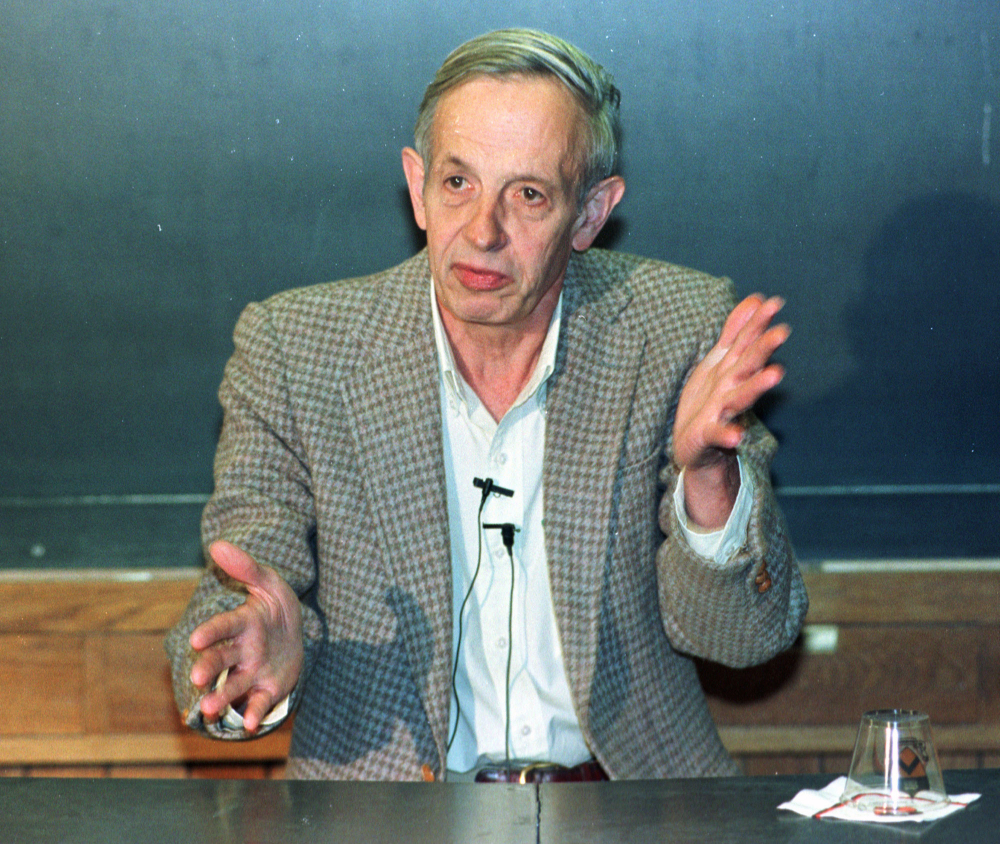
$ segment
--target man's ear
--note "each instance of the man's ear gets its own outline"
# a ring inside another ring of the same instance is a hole
[[[575,250],[584,251],[591,245],[603,227],[614,208],[621,200],[625,191],[625,181],[619,176],[612,176],[603,180],[591,189],[583,203],[581,211],[574,226],[572,245]]]
[[[407,147],[402,150],[402,164],[407,183],[416,223],[420,229],[426,230],[426,216],[423,196],[424,176],[425,172],[423,159],[415,149]]]

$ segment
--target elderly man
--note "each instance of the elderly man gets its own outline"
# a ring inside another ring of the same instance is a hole
[[[186,613],[168,638],[177,697],[189,724],[219,737],[244,738],[271,728],[296,709],[288,775],[296,777],[414,779],[543,777],[565,779],[716,775],[735,772],[710,718],[690,656],[742,667],[767,660],[795,640],[808,602],[767,474],[775,442],[748,411],[783,375],[770,356],[789,336],[786,325],[771,325],[782,301],[753,295],[733,308],[729,283],[671,265],[590,248],[626,188],[616,171],[619,95],[607,73],[576,48],[543,32],[510,30],[481,35],[449,56],[426,92],[417,121],[416,146],[401,156],[417,224],[427,233],[427,249],[399,266],[373,276],[286,292],[244,311],[220,392],[225,418],[215,465],[216,488],[204,515],[203,532],[211,562]]]

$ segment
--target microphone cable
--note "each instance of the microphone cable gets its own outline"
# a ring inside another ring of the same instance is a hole
[[[500,524],[484,524],[482,529],[501,529],[502,541],[509,555],[511,574],[508,620],[508,636],[507,641],[508,649],[505,682],[505,769],[510,770],[510,729],[511,725],[510,712],[511,680],[512,657],[513,651],[513,608],[515,593],[515,567],[513,553],[514,536],[516,529],[515,525],[508,523]]]
[[[477,514],[477,559],[472,579],[461,603],[458,616],[458,627],[451,680],[452,693],[454,698],[456,716],[453,728],[446,744],[446,752],[450,750],[456,736],[461,717],[461,703],[458,694],[456,681],[463,634],[463,622],[465,609],[472,594],[481,569],[482,557],[483,531],[487,529],[499,529],[510,561],[511,575],[508,614],[508,633],[507,642],[508,650],[505,681],[505,766],[510,769],[510,696],[513,644],[513,608],[515,593],[515,567],[513,553],[514,536],[517,529],[513,523],[482,524],[482,514],[490,493],[513,497],[513,491],[494,484],[491,478],[482,479],[474,478],[474,485],[483,490]]]
[[[457,732],[461,717],[461,705],[457,690],[456,680],[463,635],[463,620],[465,609],[472,593],[481,568],[482,554],[482,530],[478,528],[481,524],[483,510],[492,488],[492,479],[488,479],[482,486],[483,491],[477,514],[477,559],[472,579],[460,606],[458,617],[458,627],[451,680],[452,693],[454,698],[456,715],[455,722],[446,745],[446,752],[450,751]]]

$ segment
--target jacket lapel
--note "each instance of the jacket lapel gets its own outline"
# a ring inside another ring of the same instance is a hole
[[[345,381],[345,402],[352,419],[364,484],[370,488],[377,523],[370,527],[380,535],[389,576],[406,599],[393,605],[410,609],[398,612],[400,634],[415,672],[439,752],[443,761],[450,681],[451,611],[451,570],[437,364],[430,313],[429,273],[423,254],[403,265],[389,277],[359,342],[362,359]]]
[[[424,703],[442,763],[449,702],[452,627],[451,570],[437,364],[429,306],[429,278],[426,260],[421,254],[391,275],[364,337],[359,337],[360,363],[346,379],[344,389],[365,481],[376,504],[376,526],[386,550],[387,573],[417,611],[399,615],[400,632],[424,696]],[[586,714],[598,643],[600,601],[619,463],[645,340],[645,335],[625,318],[631,293],[603,267],[583,256],[574,256],[568,269],[563,299],[563,321],[555,369],[547,384],[546,454],[544,464],[546,545],[553,601],[570,685],[580,714]]]
[[[575,256],[567,273],[563,304],[563,323],[555,370],[549,382],[544,473],[546,520],[546,545],[553,600],[569,682],[581,719],[586,717],[598,646],[601,592],[611,537],[614,492],[646,336],[626,315],[631,293],[609,270],[584,256]]]

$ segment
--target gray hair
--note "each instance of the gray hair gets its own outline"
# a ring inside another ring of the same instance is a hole
[[[588,128],[587,151],[580,182],[580,202],[595,184],[616,172],[621,134],[621,125],[619,112],[620,92],[615,86],[611,74],[572,44],[544,32],[528,29],[503,29],[481,35],[456,48],[446,59],[427,88],[419,109],[415,130],[415,147],[426,163],[432,156],[432,125],[437,104],[444,94],[475,77],[549,76],[560,80],[573,95],[584,111]]]

